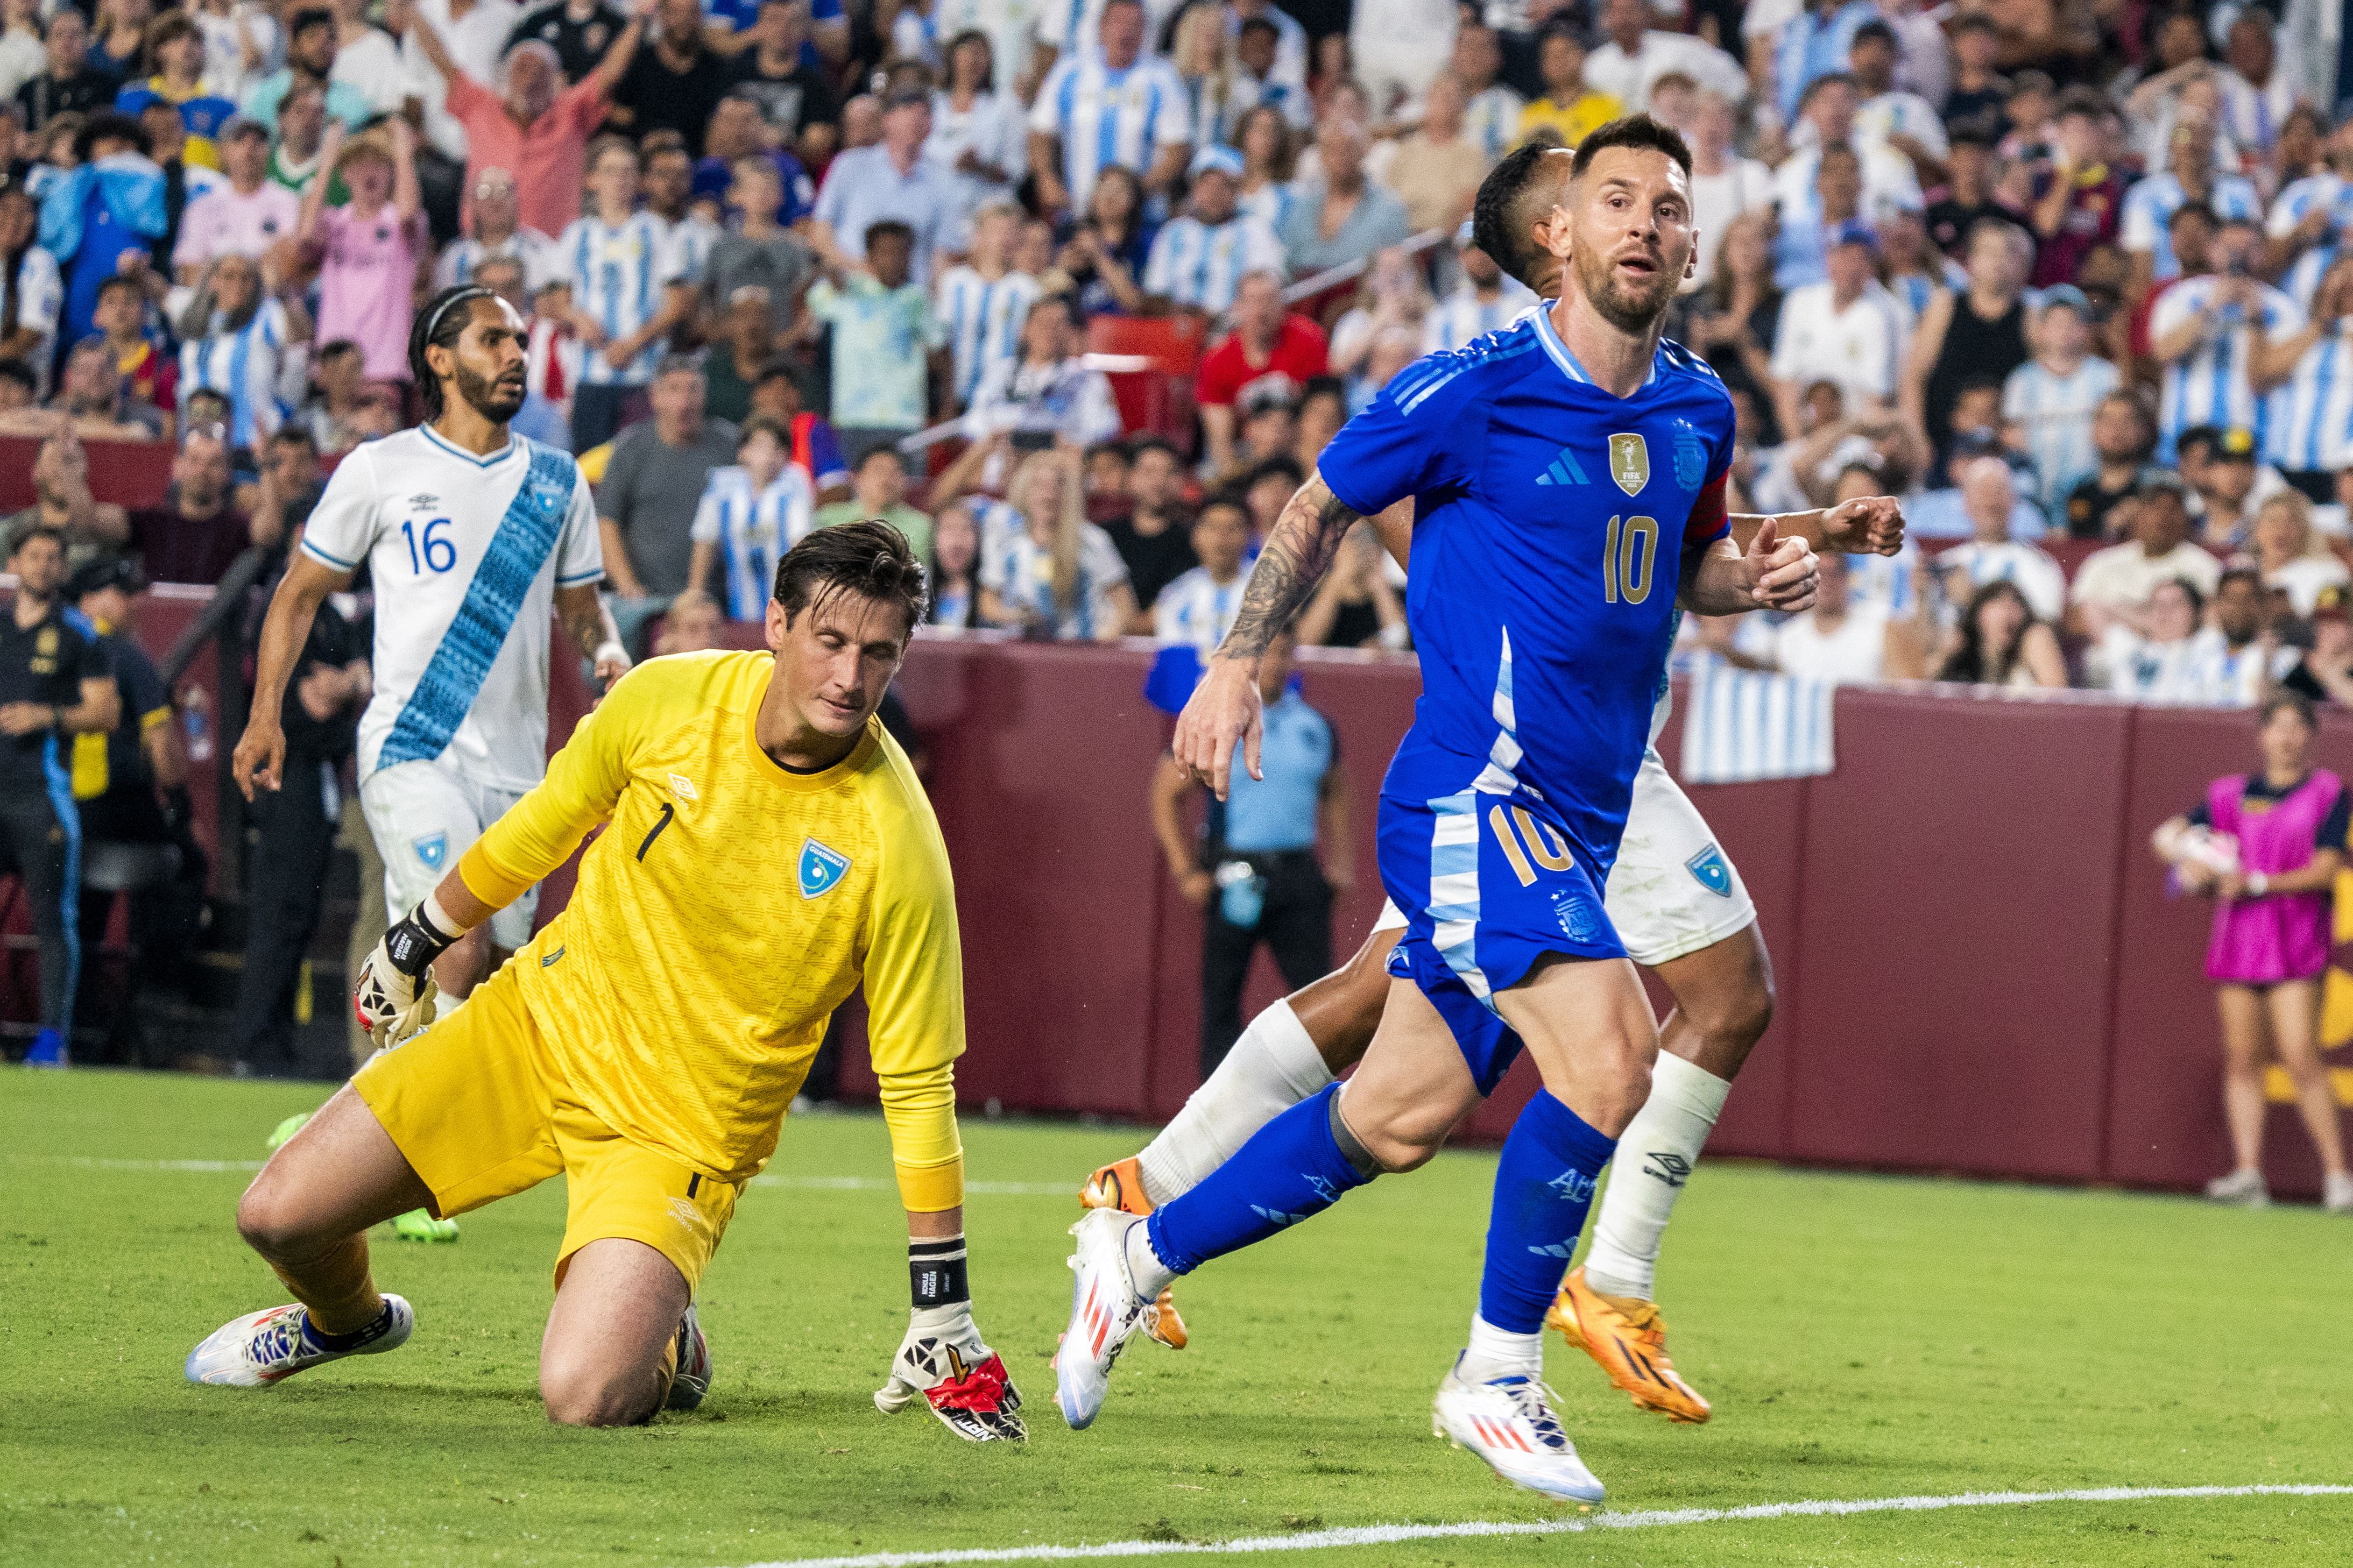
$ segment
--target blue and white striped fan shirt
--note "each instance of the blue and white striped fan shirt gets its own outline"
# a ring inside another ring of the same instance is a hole
[[[2203,424],[2245,428],[2254,432],[2260,447],[2266,437],[2269,415],[2280,395],[2257,396],[2248,377],[2253,341],[2251,318],[2231,306],[2222,321],[2188,356],[2162,369],[2158,459],[2169,465],[2174,459],[2176,440],[2182,431]],[[2197,315],[2228,279],[2211,275],[2182,279],[2159,297],[2149,319],[2151,341],[2161,339]],[[2284,294],[2266,285],[2255,284],[2258,311],[2270,342],[2301,330],[2305,313]]]
[[[2272,395],[2265,457],[2281,470],[2336,472],[2353,464],[2353,321],[2340,319],[2332,330],[2300,358],[2287,383]]]
[[[543,282],[565,277],[566,272],[554,240],[531,228],[519,228],[504,240],[490,246],[476,238],[462,237],[451,242],[443,251],[434,269],[437,289],[469,284],[483,261],[495,258],[512,258],[522,263],[526,289],[535,290]]]
[[[1509,324],[1527,307],[1537,302],[1536,295],[1517,280],[1505,277],[1495,300],[1483,301],[1467,282],[1436,305],[1423,321],[1421,351],[1424,354],[1463,348],[1476,338]]]
[[[1111,68],[1097,50],[1058,62],[1039,89],[1030,121],[1031,131],[1060,139],[1064,176],[1074,210],[1083,211],[1100,170],[1117,163],[1142,175],[1163,148],[1187,145],[1193,140],[1188,100],[1181,79],[1165,60],[1144,55],[1124,71]]]
[[[1298,198],[1295,184],[1270,183],[1254,192],[1247,193],[1238,197],[1237,209],[1241,216],[1257,219],[1271,233],[1280,235],[1284,222]]]
[[[2353,226],[2353,183],[2334,173],[2324,173],[2294,182],[2274,198],[2265,226],[2267,237],[2284,239],[2316,208],[2330,212],[2329,229],[2319,241],[2300,253],[2278,286],[2308,312],[2320,279],[2336,259],[2346,230]]]
[[[799,465],[787,462],[775,480],[755,491],[748,470],[737,465],[716,468],[709,475],[690,533],[694,543],[718,545],[725,580],[712,590],[731,620],[759,621],[773,593],[776,566],[781,555],[810,531],[816,500],[808,479]]]
[[[1225,222],[1211,226],[1188,215],[1171,220],[1157,234],[1146,264],[1144,287],[1147,293],[1166,297],[1176,304],[1221,315],[1230,306],[1241,277],[1251,270],[1282,270],[1284,259],[1282,247],[1271,230],[1253,217],[1239,213]]]
[[[1197,566],[1178,575],[1163,588],[1152,607],[1155,637],[1162,642],[1190,645],[1206,659],[1229,632],[1240,609],[1248,574],[1240,569],[1226,583],[1216,582],[1206,566]]]
[[[1038,279],[1012,270],[992,282],[968,265],[949,269],[939,280],[935,310],[946,331],[954,362],[954,392],[957,404],[969,405],[990,370],[1019,354],[1021,330],[1029,310],[1041,291]]]
[[[184,412],[188,395],[200,389],[219,392],[230,404],[230,445],[256,450],[285,421],[303,393],[306,357],[299,345],[289,345],[289,328],[282,308],[275,299],[265,299],[248,321],[236,331],[222,330],[183,342],[177,395]]]
[[[596,216],[585,216],[569,224],[558,242],[559,256],[572,288],[575,306],[598,321],[609,341],[631,335],[653,319],[661,308],[666,286],[675,275],[665,220],[650,213],[638,212],[617,225],[607,225]],[[660,350],[650,342],[626,368],[615,369],[599,349],[584,355],[583,384],[641,386],[651,380]]]
[[[2119,243],[2126,251],[2145,250],[2153,253],[2154,279],[2160,281],[2179,276],[2180,268],[2170,244],[2169,218],[2188,199],[2179,178],[2169,172],[2160,172],[2137,182],[2126,192],[2121,209]],[[2209,205],[2221,220],[2242,219],[2261,224],[2263,219],[2262,199],[2251,181],[2238,175],[2216,174]]]
[[[1039,0],[1034,32],[1037,41],[1058,50],[1057,63],[1097,52],[1100,42],[1100,23],[1107,0]],[[1143,0],[1145,20],[1144,55],[1149,58],[1171,18],[1181,6],[1182,0]],[[997,78],[1000,89],[1009,83],[1011,76],[1000,57]]]
[[[2055,527],[2063,527],[2066,499],[2077,482],[2097,472],[2099,457],[2092,440],[2092,424],[2098,404],[2120,384],[2116,367],[2103,359],[2088,357],[2071,374],[2062,377],[2032,359],[2010,373],[2003,388],[2003,417],[2022,426],[2037,474],[2039,501]]]

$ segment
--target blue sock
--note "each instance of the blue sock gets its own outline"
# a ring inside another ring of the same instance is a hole
[[[1359,1173],[1338,1144],[1332,1129],[1333,1103],[1342,1086],[1335,1084],[1275,1117],[1228,1161],[1187,1194],[1154,1210],[1147,1222],[1149,1241],[1163,1263],[1178,1274],[1188,1273],[1209,1258],[1240,1249],[1324,1210],[1347,1191],[1372,1179]]]
[[[1616,1141],[1601,1135],[1551,1093],[1541,1089],[1518,1116],[1503,1149],[1495,1182],[1481,1293],[1480,1315],[1497,1329],[1524,1333],[1539,1331],[1573,1253],[1596,1190],[1596,1179],[1615,1151]]]

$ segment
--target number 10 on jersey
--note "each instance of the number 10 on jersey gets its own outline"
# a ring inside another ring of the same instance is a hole
[[[1613,514],[1607,524],[1602,574],[1606,603],[1641,605],[1651,592],[1659,524],[1647,515],[1623,518]]]
[[[454,543],[437,531],[448,528],[451,520],[446,517],[434,519],[425,523],[420,534],[412,520],[402,522],[401,529],[411,556],[412,573],[421,575],[428,571],[437,574],[448,572],[456,564],[457,553]]]

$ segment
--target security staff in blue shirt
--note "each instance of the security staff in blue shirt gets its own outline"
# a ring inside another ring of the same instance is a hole
[[[1332,724],[1290,689],[1296,639],[1288,633],[1270,644],[1260,665],[1259,684],[1266,712],[1260,781],[1238,768],[1228,802],[1211,803],[1205,832],[1198,842],[1186,830],[1181,808],[1197,785],[1172,757],[1164,756],[1151,789],[1154,826],[1182,896],[1207,914],[1203,950],[1200,1073],[1205,1080],[1223,1059],[1242,1030],[1241,1001],[1248,971],[1259,942],[1265,942],[1288,989],[1296,990],[1330,971],[1332,895],[1353,883],[1349,796]],[[1321,865],[1315,853],[1320,837],[1326,849]]]

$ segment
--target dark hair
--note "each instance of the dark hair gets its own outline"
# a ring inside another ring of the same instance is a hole
[[[2186,577],[2177,576],[2161,580],[2149,590],[2152,600],[2156,592],[2168,587],[2177,588],[2183,593],[2189,602],[2194,620],[2202,616],[2205,605],[2205,596],[2196,584]]]
[[[16,383],[29,393],[37,389],[37,378],[32,369],[21,358],[0,359],[0,379]]]
[[[1196,525],[1214,508],[1227,508],[1239,511],[1242,517],[1246,527],[1250,523],[1250,516],[1245,494],[1233,489],[1222,489],[1205,497],[1193,521]]]
[[[317,451],[316,438],[307,425],[298,421],[290,421],[281,425],[270,437],[268,444],[271,446],[301,446]]]
[[[2168,230],[2187,217],[2200,217],[2211,226],[2220,227],[2220,217],[2211,205],[2203,202],[2187,201],[2171,214],[2168,220]]]
[[[1304,474],[1300,465],[1289,456],[1278,454],[1263,460],[1251,468],[1243,486],[1245,491],[1271,477],[1285,478],[1294,488],[1304,482]]]
[[[892,444],[885,442],[868,448],[859,458],[854,471],[861,473],[872,459],[878,457],[887,457],[899,465],[903,474],[907,468],[906,457]]]
[[[1970,12],[1963,14],[1955,19],[1950,31],[1955,36],[1964,32],[1986,32],[2000,36],[2000,26],[1990,16],[1981,12]]]
[[[102,301],[109,292],[127,289],[143,294],[141,285],[137,279],[125,275],[116,274],[105,277],[96,289],[95,300]]]
[[[773,597],[784,609],[787,626],[803,609],[818,609],[835,594],[846,592],[895,605],[904,613],[909,636],[924,619],[928,605],[927,572],[898,529],[881,520],[866,520],[815,530],[792,547],[778,563]]]
[[[336,22],[333,11],[322,6],[310,6],[296,11],[288,22],[288,35],[290,41],[316,26],[336,27]]]
[[[1850,55],[1853,46],[1862,44],[1867,40],[1883,43],[1893,49],[1898,47],[1898,41],[1893,29],[1885,21],[1875,18],[1860,26],[1851,37]]]
[[[1481,183],[1475,197],[1472,220],[1474,245],[1495,261],[1504,272],[1525,284],[1537,255],[1532,238],[1525,234],[1530,215],[1525,210],[1528,194],[1546,167],[1546,159],[1560,150],[1534,142],[1525,142],[1504,156]]]
[[[2040,622],[2023,594],[2014,583],[2006,578],[1990,581],[1979,586],[1972,595],[1958,625],[1960,642],[1937,673],[1936,679],[1947,682],[2000,685],[2005,683],[2015,668],[2029,630]],[[1980,611],[1993,598],[2005,595],[2015,599],[2026,615],[2026,622],[1996,664],[1989,661],[1979,621]]]
[[[978,41],[988,50],[988,64],[979,84],[980,90],[994,92],[995,64],[993,40],[986,31],[976,28],[966,28],[954,35],[942,48],[941,58],[944,65],[942,86],[944,89],[953,85],[955,58],[958,51],[968,42]]]
[[[340,338],[327,342],[318,351],[318,360],[322,364],[327,361],[362,353],[361,347],[354,340]]]
[[[1798,109],[1801,115],[1821,90],[1833,86],[1843,86],[1861,96],[1859,80],[1850,70],[1833,70],[1810,79],[1803,89]]]
[[[2185,455],[2191,447],[2206,447],[2210,452],[2221,448],[2223,432],[2221,427],[2211,425],[2200,425],[2182,431],[2176,437],[2176,454]]]
[[[764,415],[756,415],[746,418],[739,427],[736,446],[739,452],[755,434],[767,434],[789,455],[792,444],[789,434],[781,423],[771,416]]]
[[[91,116],[75,135],[73,145],[76,158],[84,163],[90,160],[94,145],[100,140],[113,140],[128,142],[142,156],[150,155],[153,149],[152,140],[142,124],[136,118],[111,112],[105,112]]]
[[[427,363],[427,352],[429,346],[453,348],[472,316],[469,305],[473,300],[498,300],[495,292],[476,283],[444,289],[416,317],[409,338],[407,357],[414,383],[422,395],[427,424],[440,416],[445,405],[439,377]],[[334,345],[321,353],[322,360]]]
[[[2260,595],[2265,589],[2261,573],[2253,567],[2242,566],[2226,569],[2219,575],[2214,595],[2217,601],[2232,584],[2242,582],[2253,585]]]
[[[1280,37],[1280,31],[1274,23],[1261,16],[1245,19],[1238,31],[1238,35],[1248,35],[1257,30]]]
[[[2054,110],[2054,119],[2074,115],[2099,120],[2110,106],[2096,89],[2079,83],[2066,88],[2058,97]]]
[[[2276,713],[2284,710],[2292,710],[2296,713],[2308,731],[2316,731],[2318,725],[2314,703],[2304,693],[2289,689],[2275,689],[2258,706],[2258,729],[2267,728]]]
[[[1319,397],[1328,396],[1338,398],[1345,411],[1347,401],[1347,389],[1344,379],[1335,376],[1323,375],[1309,378],[1303,385],[1298,402],[1298,406],[1302,408],[1310,401]]]
[[[1128,442],[1125,449],[1131,466],[1148,452],[1158,451],[1181,467],[1184,458],[1170,441],[1161,436],[1148,435]]]
[[[863,235],[863,244],[871,249],[879,238],[894,236],[905,239],[912,247],[916,236],[912,226],[899,219],[883,219],[870,225]]]
[[[6,558],[12,560],[23,551],[25,547],[36,538],[47,537],[57,543],[61,552],[67,548],[67,538],[63,529],[36,517],[34,521],[17,530],[8,541]]]
[[[1694,163],[1687,144],[1679,132],[1645,113],[1639,113],[1610,121],[1588,135],[1577,147],[1571,167],[1571,179],[1579,178],[1587,172],[1599,153],[1615,147],[1659,151],[1675,163],[1688,178]]]

